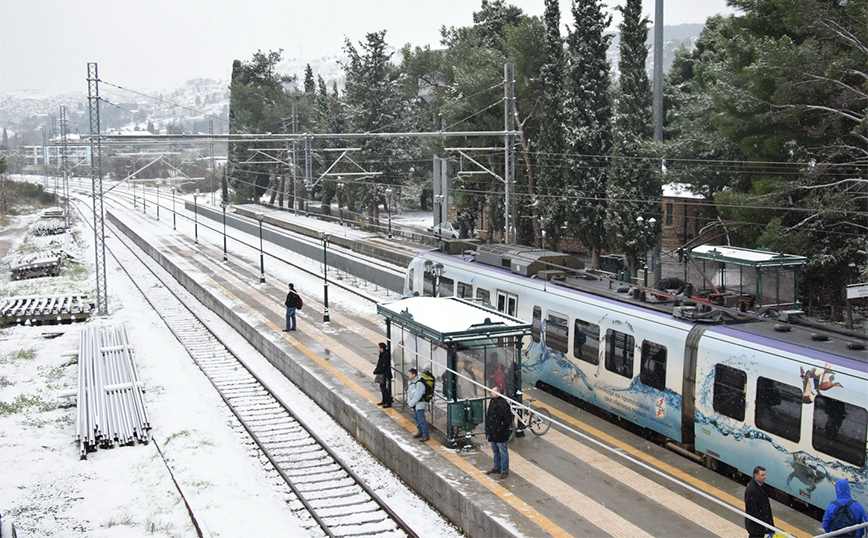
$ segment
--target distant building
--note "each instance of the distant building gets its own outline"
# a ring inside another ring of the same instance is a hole
[[[662,246],[664,250],[672,250],[688,242],[695,237],[704,224],[700,216],[704,197],[691,192],[689,184],[671,183],[663,186],[662,200],[663,206],[663,221]]]

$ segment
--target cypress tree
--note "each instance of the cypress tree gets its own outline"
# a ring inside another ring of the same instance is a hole
[[[650,85],[645,65],[648,53],[647,39],[649,20],[641,16],[641,0],[627,0],[626,6],[619,8],[624,17],[620,26],[620,72],[614,125],[612,154],[607,187],[608,212],[605,224],[609,246],[614,249],[624,251],[635,276],[639,254],[646,251],[655,240],[657,231],[644,228],[652,217],[656,219],[659,228],[662,212],[657,203],[661,196],[661,188],[652,170],[652,162],[644,149],[652,138],[653,128]],[[636,221],[641,215],[642,221]]]
[[[540,117],[540,129],[536,153],[537,189],[540,199],[532,199],[533,208],[542,208],[542,223],[534,218],[534,244],[541,247],[546,246],[556,249],[561,235],[561,227],[565,217],[565,205],[560,202],[560,190],[563,186],[563,175],[564,171],[561,167],[565,151],[565,135],[563,105],[564,95],[564,71],[565,67],[564,44],[560,34],[560,9],[558,0],[545,0],[544,25],[545,23],[544,60],[540,73],[542,95]],[[542,245],[540,230],[546,231],[548,245]]]
[[[606,247],[605,219],[606,209],[606,187],[608,171],[608,158],[611,152],[612,141],[611,124],[613,114],[610,90],[610,66],[606,53],[612,36],[604,34],[612,18],[604,14],[597,0],[573,0],[572,11],[575,27],[567,36],[567,96],[564,104],[566,121],[566,146],[571,155],[565,192],[572,200],[567,209],[569,232],[580,240],[592,253],[592,266],[598,267],[600,251]]]

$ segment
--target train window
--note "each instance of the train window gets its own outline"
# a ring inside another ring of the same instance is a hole
[[[515,316],[517,309],[517,295],[500,291],[497,291],[497,310],[510,316]]]
[[[408,274],[408,289],[411,293],[412,292],[414,291],[414,287],[415,269],[411,268],[410,267]]]
[[[423,296],[433,296],[434,294],[435,275],[431,272],[423,272]]]
[[[551,350],[566,353],[568,352],[568,320],[565,315],[549,312],[546,324],[545,335],[545,344]]]
[[[606,334],[606,354],[605,363],[606,369],[624,377],[631,378],[633,375],[633,361],[635,340],[632,335],[609,329]]]
[[[640,381],[647,386],[664,391],[665,387],[667,350],[665,346],[644,340],[642,346],[640,364]]]
[[[758,377],[757,383],[755,421],[757,426],[766,431],[797,443],[800,438],[800,427],[802,408],[802,392],[799,388],[762,377]]]
[[[713,411],[742,422],[745,418],[746,400],[746,385],[747,377],[745,372],[722,364],[716,364],[715,369],[713,396]]]
[[[541,308],[538,306],[534,306],[532,312],[532,339],[534,343],[540,343],[541,339],[540,337],[541,327]]]
[[[454,295],[454,280],[449,278],[444,277],[440,276],[439,283],[437,291],[439,297],[450,297]]]
[[[460,298],[465,298],[469,299],[473,297],[472,285],[459,281],[457,285],[456,292],[456,296]]]
[[[573,353],[576,358],[595,365],[599,364],[599,339],[600,331],[599,326],[576,318],[574,325],[574,344]]]
[[[481,288],[477,288],[476,293],[476,298],[484,303],[491,304],[490,297],[490,293],[488,290]]]
[[[817,395],[814,402],[812,445],[817,450],[861,468],[866,465],[866,427],[868,427],[868,411],[861,407],[821,395]]]

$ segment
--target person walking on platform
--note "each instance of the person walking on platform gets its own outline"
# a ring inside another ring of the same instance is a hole
[[[379,356],[377,364],[374,371],[375,381],[379,384],[381,392],[381,400],[377,405],[386,408],[390,408],[392,404],[391,382],[392,378],[392,369],[390,352],[387,347],[386,343],[378,343],[379,352]]]
[[[513,413],[508,401],[501,397],[500,393],[503,389],[495,385],[491,390],[491,396],[485,418],[485,430],[486,438],[490,443],[493,454],[493,468],[485,473],[491,475],[499,473],[500,478],[507,478],[509,474],[509,457],[507,443],[509,439]]]
[[[296,331],[296,309],[300,307],[301,299],[297,292],[295,291],[294,284],[291,283],[288,285],[289,289],[285,302],[286,311],[285,318],[286,323],[284,332],[292,331]]]
[[[764,483],[766,479],[766,469],[760,466],[756,466],[753,472],[753,478],[746,488],[744,493],[745,511],[748,515],[752,516],[770,525],[774,525],[774,521],[768,496],[764,489]],[[745,517],[745,527],[749,534],[750,538],[761,538],[767,535],[773,531],[765,526]]]
[[[420,439],[420,441],[425,442],[429,440],[429,431],[427,421],[425,415],[425,409],[426,403],[422,400],[425,393],[425,387],[418,376],[418,372],[416,368],[411,368],[408,372],[408,377],[410,384],[407,393],[408,400],[407,404],[413,411],[417,429],[417,433],[413,436]]]
[[[868,517],[864,508],[859,502],[852,499],[849,483],[846,479],[839,479],[836,483],[835,487],[836,491],[836,500],[830,503],[825,512],[822,522],[824,531],[828,533],[834,531],[854,525],[868,522]],[[840,536],[864,537],[866,533],[866,529],[862,528]]]

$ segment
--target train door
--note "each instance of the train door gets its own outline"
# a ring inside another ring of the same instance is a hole
[[[499,290],[497,292],[497,310],[510,316],[516,316],[517,310],[518,296],[515,294]]]

